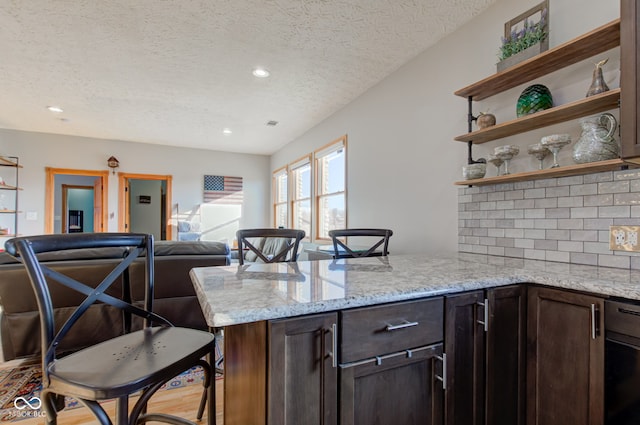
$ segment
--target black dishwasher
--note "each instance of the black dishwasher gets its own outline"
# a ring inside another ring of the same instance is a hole
[[[640,425],[640,303],[634,304],[627,302],[612,301],[606,300],[605,305],[605,326],[606,332],[605,355],[605,409],[606,425]]]

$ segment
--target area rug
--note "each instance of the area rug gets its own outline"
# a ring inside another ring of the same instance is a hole
[[[39,364],[24,364],[12,368],[0,369],[0,422],[15,422],[25,419],[32,418],[40,412],[39,405],[39,397],[41,389],[41,382],[42,372]],[[202,369],[194,367],[166,383],[159,391],[179,388],[195,384],[201,384],[203,377]],[[67,410],[83,406],[74,399],[66,397],[65,402]]]

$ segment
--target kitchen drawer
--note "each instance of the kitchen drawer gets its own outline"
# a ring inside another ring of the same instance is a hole
[[[443,297],[433,298],[366,307],[341,312],[340,343],[340,363],[346,363],[440,342],[443,340]]]
[[[607,300],[605,303],[605,327],[607,331],[612,331],[620,334],[632,336],[636,338],[640,338],[640,305],[623,302],[620,302]]]

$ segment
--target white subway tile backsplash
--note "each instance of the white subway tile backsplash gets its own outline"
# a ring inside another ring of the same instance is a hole
[[[505,200],[517,200],[524,199],[524,190],[520,189],[521,190],[514,190],[506,192],[505,193]]]
[[[584,178],[584,183],[592,183],[609,181],[613,181],[613,172],[611,171],[607,171],[609,172],[604,172],[591,174],[583,176]]]
[[[531,239],[545,239],[546,237],[546,230],[538,229],[524,229],[524,238]]]
[[[571,186],[575,185],[579,185],[583,184],[584,181],[583,176],[569,176],[571,177],[566,177],[558,178],[557,181],[557,185],[560,186],[567,185]]]
[[[589,241],[593,242],[598,241],[598,230],[570,230],[570,240],[575,241]]]
[[[558,225],[557,229],[583,229],[584,227],[584,220],[582,219],[557,219]]]
[[[516,209],[512,210],[504,210],[505,216],[504,218],[511,219],[520,219],[524,218],[524,210],[520,209]]]
[[[584,242],[584,246],[583,249],[585,253],[603,254],[612,255],[612,251],[608,249],[610,248],[608,243],[594,242]]]
[[[575,219],[584,218],[595,218],[599,217],[598,214],[598,207],[577,207],[575,208],[571,208],[571,218],[577,218]]]
[[[619,193],[614,195],[614,199],[613,204],[617,206],[620,205],[640,205],[640,192],[636,193]]]
[[[584,196],[583,203],[585,207],[590,206],[609,206],[613,205],[614,197],[612,193],[608,194],[592,195]]]
[[[582,207],[584,206],[583,197],[581,196],[574,196],[570,197],[562,197],[558,198],[558,207]]]
[[[524,218],[529,219],[544,218],[546,217],[545,210],[546,209],[528,209],[524,211]]]
[[[598,266],[608,267],[623,268],[630,269],[630,257],[626,256],[622,256],[608,255],[598,254]]]
[[[503,201],[505,198],[505,192],[503,191],[498,191],[500,192],[496,192],[490,193],[488,195],[488,201]]]
[[[545,188],[539,188],[537,189],[527,189],[524,191],[524,195],[525,199],[545,198]]]
[[[558,251],[575,252],[577,252],[582,253],[584,250],[584,244],[583,242],[573,241],[558,241]]]
[[[619,218],[630,217],[630,206],[605,206],[603,207],[598,207],[598,217],[606,218],[608,217],[615,218]]]
[[[597,266],[598,264],[598,255],[589,253],[571,252],[570,255],[570,262],[576,264],[590,265]]]
[[[567,263],[570,262],[570,253],[568,252],[550,251],[546,251],[545,256],[546,254],[546,260],[548,261],[563,262]]]
[[[605,172],[586,175],[463,188],[458,189],[459,251],[532,260],[543,260],[565,263],[640,269],[640,254],[609,250],[609,225],[640,225],[640,170],[625,170],[614,172]]]
[[[585,184],[570,186],[570,196],[575,196],[594,195],[598,193],[598,184],[594,183],[590,184]]]
[[[598,194],[615,193],[625,193],[629,192],[630,188],[630,183],[627,179],[626,181],[622,180],[624,181],[606,182],[598,183]]]

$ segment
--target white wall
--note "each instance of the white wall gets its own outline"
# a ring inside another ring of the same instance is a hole
[[[119,172],[170,175],[173,179],[172,204],[178,203],[182,214],[202,202],[203,178],[204,174],[243,176],[245,204],[241,227],[262,227],[268,225],[270,202],[269,198],[270,184],[269,156],[237,154],[195,149],[183,149],[174,147],[110,140],[105,140],[0,129],[0,154],[18,156],[23,167],[20,172],[20,185],[24,190],[20,191],[19,208],[19,232],[24,235],[44,233],[45,167],[91,170],[105,170],[107,158],[113,155],[120,161]],[[108,185],[108,231],[117,231],[118,221],[118,176],[110,173]],[[26,212],[37,212],[37,221],[26,221]]]
[[[394,253],[424,252],[429,253],[457,251],[457,189],[452,182],[461,180],[461,166],[466,163],[467,151],[466,144],[453,141],[454,137],[466,132],[467,101],[452,94],[457,90],[493,74],[504,23],[537,4],[539,0],[501,0],[463,27],[420,55],[347,106],[272,156],[270,165],[272,171],[320,147],[344,134],[348,134],[348,227],[387,227],[395,230],[389,249]],[[534,82],[545,84],[551,89],[557,104],[584,97],[590,83],[594,63],[607,55],[611,58],[606,67],[605,79],[611,88],[618,86],[619,50],[615,50],[503,93],[484,102],[474,104],[474,114],[489,109],[502,122],[515,118],[515,106],[517,98],[523,89]],[[619,17],[619,2],[615,0],[552,0],[550,7],[550,47],[558,45]],[[526,153],[526,145],[538,142],[541,136],[552,132],[567,131],[577,136],[579,128],[576,121],[547,129],[489,143],[475,149],[475,157],[486,156],[496,145],[517,144],[521,146],[521,154],[512,164],[512,173],[532,168],[536,163]]]

